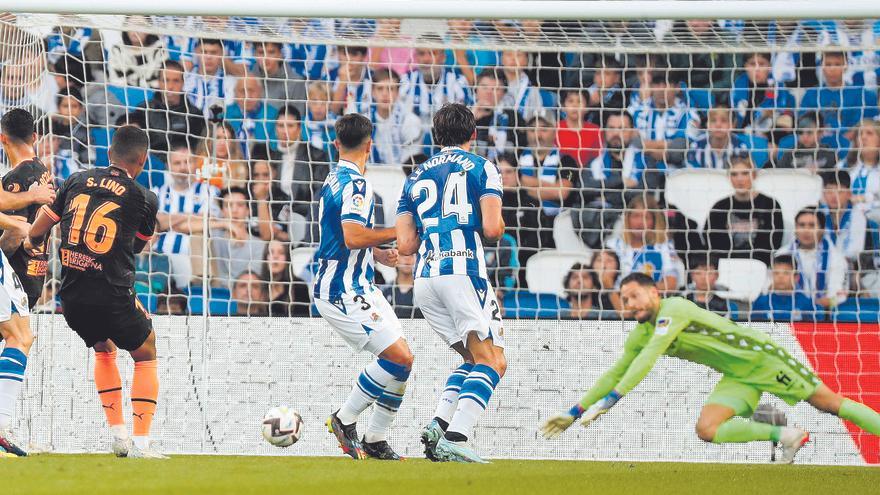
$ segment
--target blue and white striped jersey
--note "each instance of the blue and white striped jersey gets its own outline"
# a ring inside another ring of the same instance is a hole
[[[694,110],[689,108],[684,100],[680,97],[676,97],[674,104],[664,109],[660,109],[656,107],[652,98],[630,107],[634,123],[634,126],[639,132],[643,140],[669,140],[682,138],[697,139],[700,126],[699,114]]]
[[[157,195],[159,202],[158,212],[168,214],[188,214],[193,215],[202,214],[206,201],[211,206],[210,215],[216,217],[221,213],[215,199],[219,194],[218,189],[201,182],[192,184],[186,191],[175,191],[172,179],[166,179],[165,184],[152,190]],[[154,247],[154,251],[165,254],[190,254],[190,234],[168,231],[160,235],[158,240]]]
[[[484,158],[457,147],[446,147],[418,167],[406,180],[398,206],[398,215],[412,215],[421,240],[414,271],[416,279],[455,274],[488,278],[480,233],[482,227],[480,201],[485,196],[502,196],[502,185],[499,172],[495,164]]]
[[[372,188],[354,163],[340,160],[336,168],[327,177],[320,192],[319,215],[320,243],[315,256],[318,266],[313,289],[314,298],[326,300],[338,299],[343,293],[363,294],[374,282],[374,262],[371,248],[353,250],[346,247],[342,227],[342,223],[353,222],[369,228],[373,228],[374,216],[374,201]]]

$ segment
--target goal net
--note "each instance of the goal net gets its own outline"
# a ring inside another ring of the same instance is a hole
[[[22,14],[0,16],[0,113],[22,106],[38,117],[36,154],[53,172],[57,185],[79,170],[109,166],[108,147],[115,129],[127,123],[144,128],[150,135],[150,156],[138,181],[160,198],[159,235],[137,259],[136,289],[158,332],[163,392],[155,426],[162,446],[170,452],[269,454],[282,452],[260,442],[258,423],[267,408],[286,402],[303,414],[306,432],[296,454],[333,454],[333,444],[318,425],[344,397],[365,357],[354,353],[327,327],[312,305],[319,190],[336,163],[334,120],[344,113],[363,113],[374,123],[373,148],[366,174],[376,194],[375,224],[392,227],[403,182],[409,171],[435,152],[430,117],[446,102],[464,102],[478,118],[472,151],[493,160],[503,175],[505,236],[486,250],[484,262],[503,308],[510,368],[477,431],[477,449],[496,457],[758,461],[768,456],[764,449],[703,446],[692,432],[700,408],[719,377],[704,368],[664,359],[647,380],[594,429],[575,432],[555,443],[539,440],[535,428],[552,412],[570,406],[615,359],[633,322],[624,320],[616,290],[620,278],[636,270],[651,275],[665,294],[685,296],[703,307],[770,333],[833,389],[880,407],[880,228],[880,128],[876,85],[880,71],[880,23],[876,20],[527,20],[276,18],[203,16]],[[38,337],[19,413],[22,436],[58,451],[105,450],[104,420],[88,372],[93,359],[64,322],[56,293],[61,262],[54,259],[34,324]],[[408,455],[418,455],[417,431],[429,418],[453,356],[430,331],[413,301],[412,259],[402,257],[396,268],[377,266],[376,282],[392,303],[416,356],[414,376],[392,437]],[[764,397],[818,437],[803,456],[814,463],[879,462],[877,440],[829,416]]]

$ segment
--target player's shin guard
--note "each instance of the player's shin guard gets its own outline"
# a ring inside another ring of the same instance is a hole
[[[440,426],[447,428],[455,413],[457,406],[462,386],[469,373],[473,370],[474,365],[470,363],[464,363],[451,373],[446,382],[444,390],[441,395],[433,417],[443,421]]]
[[[473,428],[479,417],[485,409],[500,379],[498,373],[489,366],[477,363],[464,381],[460,391],[457,408],[446,434],[447,439],[453,441],[465,441],[471,436]]]
[[[133,415],[133,440],[139,449],[146,449],[149,445],[149,436],[151,424],[156,409],[159,390],[159,384],[156,360],[135,362],[131,394],[131,399]]]
[[[337,413],[337,417],[345,426],[356,422],[360,414],[381,396],[387,386],[394,378],[392,371],[399,365],[383,359],[378,359],[371,363],[361,372],[346,401]]]
[[[733,417],[720,425],[717,429],[715,435],[712,440],[712,443],[741,443],[761,440],[778,442],[782,431],[781,427],[753,421],[738,417]]]
[[[869,407],[863,404],[848,399],[844,399],[839,410],[839,417],[850,421],[869,433],[880,436],[880,414]]]
[[[371,443],[387,440],[388,431],[402,402],[410,372],[406,367],[385,361],[386,363],[395,365],[393,371],[394,379],[389,382],[382,394],[376,401],[364,438],[366,442]]]
[[[100,400],[110,428],[124,425],[122,396],[122,382],[116,360],[118,353],[114,352],[95,352],[94,380]]]
[[[13,418],[27,363],[27,356],[20,350],[16,348],[6,348],[0,355],[0,430],[4,430],[10,427]]]

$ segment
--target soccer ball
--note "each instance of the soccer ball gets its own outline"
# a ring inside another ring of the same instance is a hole
[[[262,434],[266,441],[275,446],[280,447],[287,447],[297,442],[301,435],[303,427],[303,421],[299,413],[295,410],[286,406],[278,406],[270,409],[265,415],[262,422]]]

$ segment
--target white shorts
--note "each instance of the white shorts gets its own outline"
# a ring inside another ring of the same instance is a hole
[[[433,330],[450,346],[459,342],[466,342],[467,333],[476,332],[481,341],[492,337],[494,345],[504,348],[503,325],[500,308],[492,285],[485,279],[463,275],[443,275],[429,278],[416,278],[414,285],[414,301]]]
[[[12,314],[18,314],[23,317],[29,317],[28,298],[18,277],[12,268],[5,254],[0,252],[0,281],[0,322],[5,322],[10,320]]]
[[[345,293],[336,301],[320,299],[315,299],[315,304],[321,315],[342,337],[351,347],[358,351],[365,350],[377,356],[403,336],[401,325],[391,306],[378,288],[372,286],[362,295],[351,293]]]

